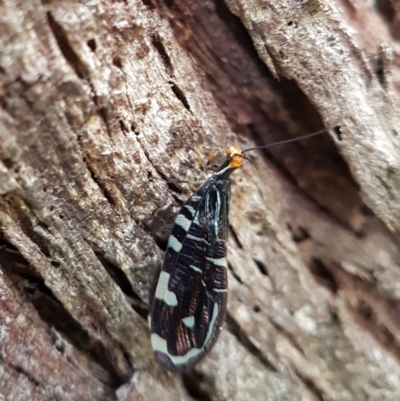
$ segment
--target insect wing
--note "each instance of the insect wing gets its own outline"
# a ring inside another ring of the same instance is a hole
[[[226,243],[228,231],[228,210],[230,190],[230,181],[226,179],[218,179],[213,176],[207,180],[199,190],[191,196],[181,209],[174,223],[166,250],[164,262],[157,282],[151,307],[150,324],[152,345],[158,359],[166,369],[173,371],[179,371],[194,365],[208,353],[217,338],[225,316],[227,283],[226,260]]]

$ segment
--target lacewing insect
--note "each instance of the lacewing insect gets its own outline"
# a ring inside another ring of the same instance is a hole
[[[231,182],[229,178],[232,172],[241,166],[246,152],[260,148],[264,148],[296,141],[323,133],[325,129],[314,133],[264,146],[242,150],[234,145],[226,150],[226,159],[203,184],[198,190],[191,195],[181,208],[174,222],[168,242],[162,267],[154,288],[155,289],[149,308],[149,321],[152,347],[159,362],[169,371],[178,372],[191,367],[203,359],[215,344],[225,318],[227,298],[227,260],[228,214]]]

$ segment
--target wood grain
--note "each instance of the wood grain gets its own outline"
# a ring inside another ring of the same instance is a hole
[[[400,54],[398,29],[400,14],[395,1],[365,2],[358,0],[263,1],[259,0],[145,0],[43,1],[33,0],[0,3],[0,376],[1,400],[244,400],[398,400],[400,396],[399,288],[400,174],[399,128]],[[292,138],[325,127],[332,128],[328,134],[250,154],[242,169],[234,173],[230,216],[228,317],[216,346],[205,361],[181,376],[167,374],[153,359],[146,320],[148,296],[176,211],[190,193],[188,182],[198,185],[209,175],[203,167],[212,153],[218,151],[209,163],[218,163],[226,145],[236,144],[246,147]]]

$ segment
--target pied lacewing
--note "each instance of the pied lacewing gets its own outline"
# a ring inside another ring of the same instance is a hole
[[[203,359],[215,344],[225,318],[227,298],[227,260],[228,214],[231,182],[229,178],[232,172],[241,166],[246,152],[257,149],[288,143],[323,133],[325,130],[264,146],[243,150],[234,146],[227,148],[226,159],[203,184],[197,191],[193,193],[180,209],[172,228],[165,253],[164,261],[160,273],[154,286],[154,290],[149,309],[149,323],[151,335],[151,343],[157,359],[167,370],[178,372],[191,367]]]

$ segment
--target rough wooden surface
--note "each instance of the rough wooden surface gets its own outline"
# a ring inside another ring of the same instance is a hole
[[[320,400],[400,400],[400,251],[400,122],[399,103],[400,81],[399,8],[395,0],[379,1],[375,7],[361,0],[318,0],[302,1],[222,0],[60,1],[17,1],[0,3],[0,400],[13,400]],[[175,212],[189,193],[187,182],[200,183],[208,174],[200,167],[211,151],[236,142],[244,147],[290,138],[319,129],[324,125],[336,128],[322,136],[257,153],[235,174],[230,214],[228,315],[222,334],[210,356],[195,369],[180,376],[167,374],[153,360],[146,321],[148,295]]]

